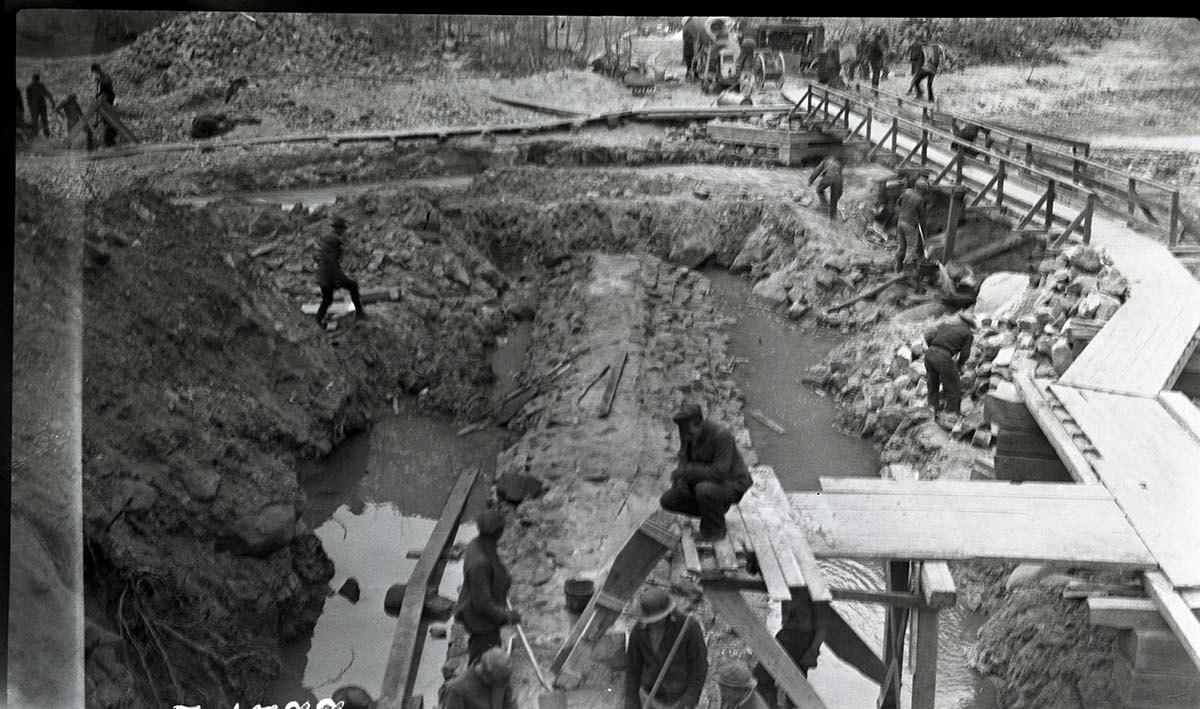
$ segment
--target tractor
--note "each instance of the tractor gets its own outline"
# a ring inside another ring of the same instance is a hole
[[[754,39],[756,44],[756,56],[753,65],[753,79],[756,88],[761,88],[764,83],[771,82],[782,85],[785,75],[810,76],[815,75],[815,68],[824,50],[825,30],[823,25],[809,25],[789,21],[784,17],[781,21],[756,24],[746,29],[745,35]]]
[[[703,93],[718,93],[740,83],[742,79],[739,71],[742,51],[738,36],[733,29],[733,20],[728,17],[684,17],[683,41],[684,45],[684,60],[688,67],[688,76],[699,81]]]

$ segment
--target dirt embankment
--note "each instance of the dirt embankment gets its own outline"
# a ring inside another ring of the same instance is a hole
[[[985,419],[983,401],[988,392],[1011,384],[1013,360],[1033,359],[1037,376],[1055,378],[1070,365],[1071,357],[1064,330],[1069,317],[1104,322],[1114,314],[1127,295],[1128,285],[1100,250],[1077,245],[1041,262],[1026,287],[1001,297],[999,282],[1014,277],[1005,273],[984,281],[978,304],[1008,305],[987,315],[962,376],[964,395],[961,422],[935,420],[926,405],[923,334],[937,323],[946,309],[918,306],[838,348],[806,378],[837,396],[844,407],[840,422],[848,433],[860,433],[883,445],[881,477],[906,480],[925,479],[968,480],[990,472],[994,430]],[[1120,583],[1118,576],[1071,569],[1051,574],[1046,569],[976,562],[953,565],[963,604],[988,614],[971,665],[994,679],[1005,706],[1102,707],[1115,700],[1111,679],[1115,634],[1088,624],[1083,601],[1062,599],[1061,589],[1073,581]]]

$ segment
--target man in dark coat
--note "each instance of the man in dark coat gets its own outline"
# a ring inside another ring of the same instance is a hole
[[[511,576],[498,555],[497,544],[504,530],[504,516],[499,510],[492,509],[481,514],[477,520],[478,536],[468,545],[463,558],[463,583],[455,616],[465,627],[469,634],[468,649],[468,662],[473,664],[490,648],[497,648],[501,646],[500,629],[503,625],[520,623],[520,614],[508,608],[507,597],[511,584]]]
[[[43,132],[44,137],[50,137],[50,132],[48,118],[48,106],[54,106],[53,98],[45,85],[41,83],[39,74],[33,74],[31,82],[26,90],[26,96],[29,109],[32,131],[35,136],[40,126]]]
[[[922,256],[920,246],[921,232],[926,224],[927,210],[925,195],[928,183],[920,178],[914,186],[907,189],[901,194],[897,202],[897,237],[896,272],[902,271],[906,260],[906,256],[910,249],[918,260]]]
[[[513,690],[511,684],[512,669],[510,656],[499,648],[491,648],[482,654],[478,663],[467,667],[463,673],[446,684],[440,694],[439,705],[444,709],[516,709]]]
[[[115,105],[115,90],[111,77],[104,72],[98,63],[92,63],[91,72],[96,83],[96,97],[105,101],[111,106]],[[109,146],[115,145],[117,133],[116,129],[107,122],[101,119],[104,127],[104,145]]]
[[[367,315],[361,303],[357,282],[351,279],[343,272],[340,263],[343,247],[343,236],[347,227],[345,220],[338,215],[331,220],[331,232],[322,238],[319,250],[318,284],[322,295],[322,300],[316,316],[317,324],[323,325],[325,315],[333,300],[333,293],[341,287],[349,291],[356,318],[366,319]]]
[[[928,404],[936,414],[942,410],[939,388],[945,390],[945,412],[955,416],[960,415],[961,393],[960,373],[969,358],[973,341],[974,315],[964,309],[955,320],[939,325],[925,334],[925,342],[929,346],[924,356],[927,376]]]
[[[727,534],[725,515],[731,505],[736,504],[752,485],[752,479],[731,432],[726,428],[704,420],[700,406],[686,403],[673,418],[680,431],[681,445],[678,457],[678,466],[671,475],[672,487],[660,497],[660,504],[664,510],[701,518],[698,541],[712,542],[724,538]]]
[[[835,219],[838,215],[837,206],[843,191],[843,167],[841,161],[835,156],[828,156],[821,161],[816,169],[810,177],[809,184],[819,179],[817,186],[818,195],[822,202],[826,202],[825,189],[829,190],[828,200],[829,210],[829,219]]]
[[[868,49],[868,61],[870,65],[871,75],[871,82],[873,87],[878,87],[888,47],[888,39],[886,30],[881,26],[874,35]]]
[[[829,631],[829,603],[814,603],[806,589],[795,589],[793,600],[782,602],[783,624],[775,638],[800,670],[803,676],[807,677],[809,670],[816,667],[820,649]],[[774,706],[778,689],[773,677],[758,663],[753,671],[759,688],[770,705]]]
[[[653,699],[649,704],[651,709],[695,709],[699,702],[708,671],[707,649],[702,628],[697,620],[676,610],[674,602],[665,590],[650,587],[639,596],[638,622],[630,632],[627,649],[624,709],[641,709],[661,673],[663,678]],[[668,666],[666,661],[674,646],[676,650]]]
[[[943,51],[939,43],[931,42],[921,47],[921,65],[915,70],[909,89],[909,93],[915,89],[918,99],[924,99],[920,84],[923,79],[927,82],[929,101],[934,102],[933,80],[939,69]]]

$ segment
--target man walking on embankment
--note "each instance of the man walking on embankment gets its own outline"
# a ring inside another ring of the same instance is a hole
[[[362,305],[357,282],[347,276],[339,265],[343,249],[343,237],[347,227],[346,221],[341,216],[334,216],[330,223],[331,231],[321,239],[318,256],[318,284],[323,298],[316,314],[316,322],[323,327],[325,314],[332,303],[335,290],[343,288],[349,291],[357,319],[367,319],[367,315]]]
[[[475,664],[488,649],[501,647],[500,629],[503,625],[520,623],[520,615],[508,607],[507,596],[512,583],[511,575],[499,557],[498,542],[503,533],[505,524],[503,513],[495,509],[490,509],[481,514],[477,520],[478,536],[469,543],[463,558],[463,584],[455,617],[465,626],[469,634],[468,647],[468,664]]]
[[[969,358],[973,341],[973,329],[976,325],[973,313],[964,309],[954,320],[942,324],[927,332],[924,339],[929,348],[924,355],[927,376],[928,394],[928,404],[936,416],[943,408],[941,390],[944,390],[944,411],[955,418],[960,415],[962,393],[960,375]]]
[[[26,90],[26,95],[33,133],[35,137],[40,127],[45,138],[50,138],[50,131],[48,117],[48,106],[54,106],[54,101],[52,95],[40,79],[40,74],[33,74],[31,82]]]
[[[667,591],[653,587],[643,591],[639,598],[637,623],[630,632],[626,654],[625,709],[696,709],[708,672],[707,647],[699,621],[677,610]]]
[[[748,468],[738,449],[732,433],[727,428],[705,420],[699,405],[686,403],[672,419],[679,427],[681,443],[677,467],[671,475],[672,487],[660,497],[660,504],[664,510],[700,518],[700,530],[696,541],[713,542],[724,538],[727,534],[725,515],[731,505],[738,503],[753,483]]]

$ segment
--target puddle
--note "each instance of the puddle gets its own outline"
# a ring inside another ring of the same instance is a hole
[[[831,330],[803,329],[782,316],[750,302],[752,283],[716,267],[706,269],[720,313],[738,320],[730,329],[730,355],[750,360],[735,367],[735,378],[746,399],[747,423],[758,460],[773,467],[783,487],[789,491],[817,491],[820,477],[878,477],[879,454],[868,441],[839,432],[834,425],[838,407],[832,398],[824,398],[799,380],[811,365],[821,362],[845,337]],[[999,706],[990,681],[968,669],[966,656],[982,618],[958,608],[940,613],[937,709],[994,709]],[[809,678],[815,689],[833,707],[875,706],[879,687],[825,649]],[[861,589],[883,589],[883,566],[850,560],[821,560],[821,568],[834,587]],[[853,628],[876,648],[882,648],[885,609],[880,605],[837,601],[834,606]],[[785,428],[786,434],[778,435],[748,415],[756,409]],[[903,707],[911,700],[910,678],[905,679]]]

